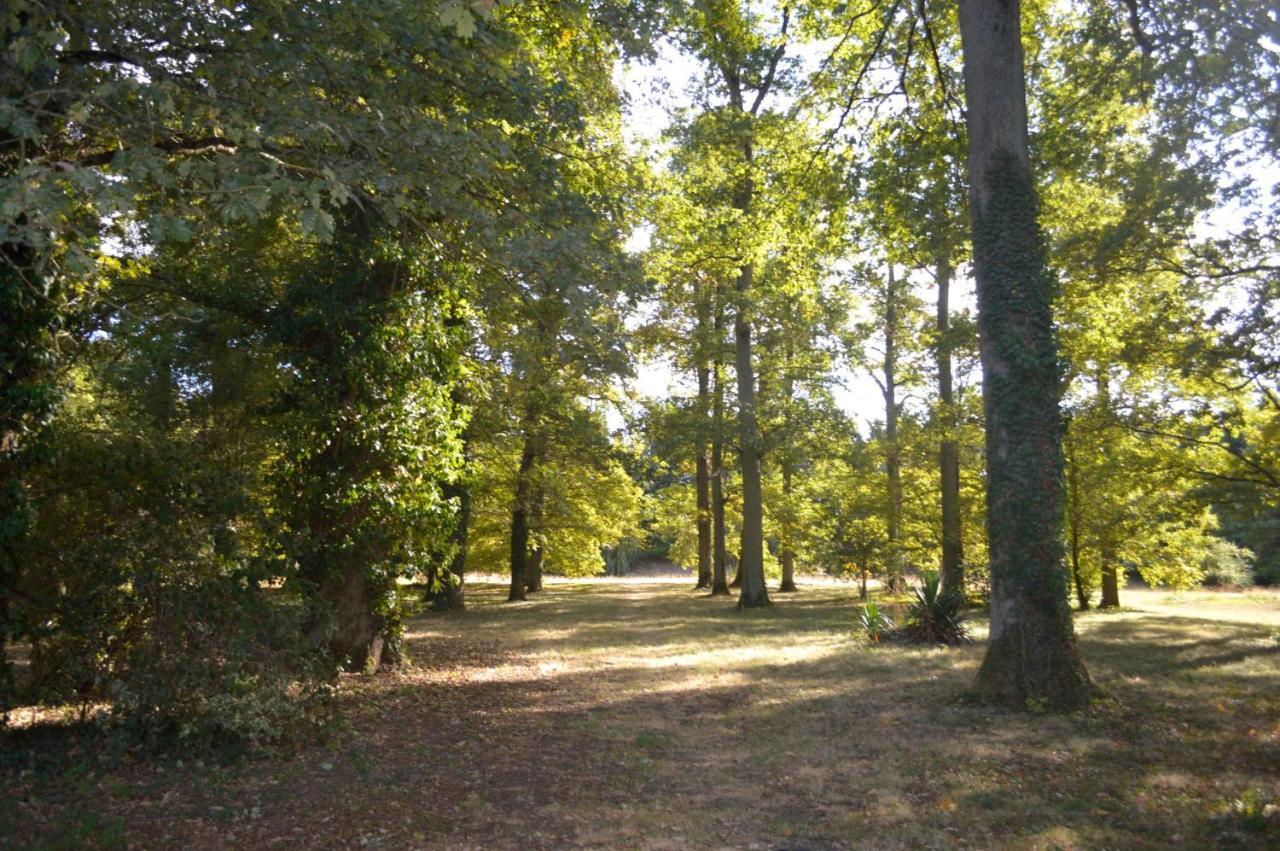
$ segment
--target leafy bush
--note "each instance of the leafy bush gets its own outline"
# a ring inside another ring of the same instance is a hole
[[[150,617],[122,660],[108,690],[115,715],[141,739],[154,742],[177,741],[187,745],[262,748],[298,740],[321,730],[331,719],[334,668],[305,640],[301,620],[303,607],[271,599],[267,592],[232,575],[197,583],[170,582],[148,590],[141,604]]]
[[[23,699],[47,705],[77,705],[86,716],[93,709],[105,727],[154,746],[169,744],[261,747],[298,738],[328,721],[333,668],[304,638],[302,602],[285,580],[284,560],[269,546],[252,493],[252,474],[219,460],[207,444],[156,428],[121,404],[117,420],[80,418],[74,396],[70,409],[47,436],[57,450],[31,474],[39,509],[20,551],[22,570],[15,578],[14,622],[32,649]]]
[[[959,595],[943,589],[940,574],[935,571],[924,571],[920,585],[914,589],[913,599],[907,608],[906,623],[898,633],[906,640],[919,643],[956,645],[968,640],[967,630],[961,621],[960,612],[962,600]]]
[[[873,641],[879,642],[883,634],[893,629],[894,623],[887,613],[883,612],[875,602],[868,602],[861,607],[858,618],[860,629]]]
[[[1216,539],[1207,548],[1201,560],[1202,584],[1209,587],[1245,587],[1253,584],[1253,555],[1250,551],[1224,539]]]

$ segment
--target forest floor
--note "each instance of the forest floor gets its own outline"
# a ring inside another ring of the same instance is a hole
[[[731,598],[707,599],[685,580],[553,580],[527,603],[505,604],[499,584],[472,585],[466,613],[423,616],[410,622],[411,669],[395,675],[345,678],[341,698],[350,727],[333,741],[288,756],[219,763],[169,757],[109,763],[69,751],[62,762],[7,752],[0,790],[0,847],[329,848],[1061,848],[1280,847],[1280,596],[1274,593],[1169,595],[1129,591],[1124,611],[1078,617],[1082,649],[1091,673],[1107,694],[1088,711],[1067,715],[998,712],[963,699],[981,658],[983,623],[974,617],[975,644],[954,650],[867,644],[852,634],[856,595],[849,586],[809,583],[764,611],[736,612]]]

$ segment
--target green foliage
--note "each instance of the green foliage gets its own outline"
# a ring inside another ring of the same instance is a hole
[[[899,633],[909,641],[927,644],[957,645],[967,641],[967,628],[962,624],[960,610],[963,601],[958,593],[943,588],[939,571],[924,571],[920,583],[913,591],[913,598],[906,611],[905,622]]]
[[[398,243],[346,219],[353,240],[322,251],[296,271],[272,324],[272,334],[291,370],[279,393],[282,452],[273,474],[281,507],[283,547],[296,561],[313,609],[312,638],[327,643],[341,664],[364,668],[368,643],[379,634],[393,644],[387,660],[392,662],[399,630],[396,580],[441,557],[452,521],[453,506],[446,502],[440,485],[455,475],[461,463],[461,433],[466,424],[466,412],[456,410],[449,390],[457,372],[457,346],[446,319],[456,310],[440,282],[446,270],[432,269]],[[343,635],[344,625],[331,621],[356,576],[375,618],[364,636]]]
[[[860,607],[858,614],[858,625],[861,631],[872,641],[879,642],[882,636],[894,628],[894,624],[890,616],[885,612],[874,602],[869,602]]]
[[[1199,566],[1201,584],[1210,587],[1246,587],[1253,584],[1253,554],[1248,550],[1222,539],[1217,539],[1208,544]]]
[[[605,571],[606,561],[602,551],[616,548],[642,536],[641,521],[645,514],[645,496],[616,458],[584,457],[571,444],[544,458],[534,469],[533,480],[542,497],[541,517],[531,522],[532,544],[542,548],[545,573],[568,576],[592,576]],[[509,566],[511,517],[520,448],[509,438],[477,449],[474,495],[474,509],[468,553],[468,571],[503,574]]]
[[[174,429],[141,400],[160,401],[159,394],[133,383],[144,364],[126,359],[80,374],[80,385],[62,419],[43,438],[57,450],[32,471],[31,484],[41,510],[23,547],[15,614],[33,645],[25,698],[46,704],[108,705],[106,721],[154,744],[182,742],[195,746],[269,746],[315,731],[328,717],[329,667],[320,665],[302,635],[302,608],[268,584],[271,562],[250,492],[252,464],[229,467],[217,434],[203,433],[184,417]]]

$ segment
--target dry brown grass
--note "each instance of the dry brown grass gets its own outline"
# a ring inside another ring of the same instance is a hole
[[[49,756],[30,740],[9,745],[3,791],[17,796],[0,820],[11,844],[69,848],[104,827],[104,842],[149,847],[619,848],[1260,847],[1280,843],[1280,823],[1262,812],[1280,793],[1280,642],[1274,622],[1280,603],[1271,597],[1126,598],[1138,611],[1086,615],[1078,621],[1086,662],[1109,696],[1088,712],[1065,716],[1002,713],[971,705],[962,698],[981,658],[982,646],[936,650],[866,645],[852,633],[856,601],[849,587],[809,585],[766,611],[738,613],[731,601],[693,594],[686,582],[554,582],[528,603],[504,604],[500,585],[473,586],[467,614],[418,618],[410,626],[414,669],[391,677],[347,679],[342,693],[351,727],[337,742],[292,756],[216,767],[166,759],[134,765]]]

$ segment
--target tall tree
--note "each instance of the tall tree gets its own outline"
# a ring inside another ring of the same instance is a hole
[[[962,0],[960,10],[969,146],[968,159],[974,266],[978,297],[988,472],[988,532],[991,573],[990,632],[987,651],[976,681],[980,695],[993,702],[1020,707],[1035,699],[1060,708],[1079,707],[1089,701],[1092,686],[1078,651],[1067,595],[1067,578],[1062,541],[1063,496],[1059,374],[1052,307],[1055,285],[1045,254],[1029,152],[1020,4],[1017,0]]]
[[[728,147],[736,153],[730,173],[730,202],[739,215],[740,228],[748,226],[757,213],[756,123],[765,102],[780,84],[778,72],[786,51],[791,11],[789,4],[779,11],[776,34],[764,34],[762,17],[736,0],[714,0],[691,7],[680,31],[686,46],[706,64],[716,78],[716,87],[726,100],[723,125]],[[755,247],[746,239],[741,245],[734,291],[734,362],[737,379],[738,417],[738,448],[743,510],[739,556],[742,581],[738,606],[745,608],[769,604],[764,572],[763,501],[752,316],[756,270]]]

